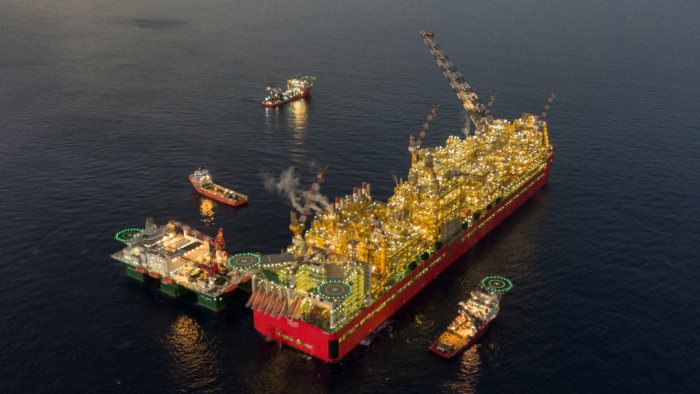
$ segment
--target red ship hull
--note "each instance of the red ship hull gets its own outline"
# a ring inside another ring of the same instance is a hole
[[[266,107],[274,107],[282,105],[289,102],[297,100],[304,97],[308,96],[311,89],[311,88],[308,89],[303,91],[302,94],[294,96],[284,101],[282,101],[275,103],[271,103],[261,102],[262,105]]]
[[[429,348],[429,350],[443,357],[450,359],[456,356],[474,343],[490,326],[495,319],[494,318],[484,327],[476,333],[476,334],[469,342],[459,349],[452,354],[447,354],[440,351],[435,348],[436,343],[437,345],[437,339]]]
[[[548,159],[544,168],[539,171],[517,190],[507,197],[470,227],[437,252],[350,322],[337,333],[326,333],[320,328],[299,320],[282,318],[278,319],[254,310],[254,323],[256,330],[281,344],[285,344],[326,361],[336,361],[342,358],[444,270],[527,200],[548,181],[554,155],[553,152]]]
[[[228,199],[211,192],[205,189],[200,188],[197,183],[197,182],[193,180],[191,175],[189,179],[197,192],[205,196],[213,199],[225,204],[233,206],[239,206],[244,204],[248,202],[247,198],[242,200],[234,201]]]

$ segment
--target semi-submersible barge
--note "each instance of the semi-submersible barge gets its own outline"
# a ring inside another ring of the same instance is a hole
[[[199,305],[217,311],[223,309],[226,296],[238,288],[249,291],[252,272],[244,269],[230,269],[230,266],[243,266],[249,262],[259,260],[260,256],[243,254],[230,256],[222,250],[224,243],[222,231],[213,239],[188,226],[176,221],[171,221],[165,225],[158,227],[151,218],[148,218],[144,229],[127,229],[116,234],[116,239],[127,244],[123,250],[111,256],[124,265],[129,276],[142,281],[152,278],[160,281],[160,288],[164,293],[176,297],[191,292],[196,294]]]
[[[254,328],[271,339],[327,361],[338,360],[344,356],[446,268],[548,182],[555,150],[550,146],[544,119],[554,91],[541,116],[524,114],[512,122],[500,119],[494,120],[479,99],[433,39],[433,31],[422,31],[421,35],[477,127],[477,134],[464,138],[450,137],[442,148],[421,148],[420,143],[435,109],[431,113],[418,141],[411,139],[412,164],[406,181],[401,180],[387,203],[372,200],[369,184],[317,214],[304,235],[307,208],[319,187],[326,167],[320,170],[301,219],[292,213],[292,245],[272,263],[260,265],[252,280],[252,294],[247,305],[254,308]]]

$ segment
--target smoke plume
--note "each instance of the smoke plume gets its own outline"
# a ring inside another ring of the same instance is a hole
[[[303,209],[306,201],[310,196],[310,192],[312,184],[304,185],[309,188],[302,191],[299,187],[299,178],[295,172],[295,167],[291,166],[281,173],[279,177],[275,177],[268,173],[263,173],[259,175],[263,180],[265,188],[270,191],[276,191],[279,195],[287,197],[292,205],[299,213],[303,213]],[[314,212],[319,212],[330,207],[327,197],[317,192],[317,193],[312,199],[312,203],[310,207]]]
[[[466,139],[468,137],[470,132],[471,120],[469,115],[467,111],[461,111],[460,113],[460,117],[461,121],[465,122],[462,128],[462,132],[464,133]]]

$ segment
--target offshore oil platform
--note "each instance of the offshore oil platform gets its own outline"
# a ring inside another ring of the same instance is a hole
[[[412,155],[412,165],[405,180],[401,179],[387,203],[372,199],[370,183],[354,189],[352,195],[336,199],[335,204],[314,216],[307,231],[306,221],[314,194],[319,190],[327,165],[319,171],[300,219],[292,212],[291,217],[292,242],[287,249],[288,260],[262,266],[261,274],[253,275],[251,296],[247,305],[254,309],[255,328],[269,338],[327,361],[338,360],[344,356],[441,272],[543,186],[548,179],[555,151],[549,143],[545,118],[556,89],[552,93],[541,116],[526,114],[511,122],[491,117],[490,109],[495,93],[486,108],[436,42],[432,31],[422,31],[421,36],[469,114],[477,133],[465,138],[449,137],[443,147],[423,148],[421,142],[438,105],[433,107],[417,140],[411,136],[409,150]]]
[[[166,278],[197,294],[201,305],[217,310],[224,306],[220,298],[233,285],[250,284],[251,295],[246,305],[254,310],[254,327],[267,338],[327,361],[339,360],[459,257],[547,183],[554,156],[554,149],[549,142],[545,118],[555,93],[554,89],[540,116],[525,114],[514,120],[495,119],[489,114],[495,93],[485,107],[434,39],[434,32],[425,30],[420,34],[476,127],[476,135],[448,138],[444,146],[431,148],[420,146],[439,104],[432,108],[418,138],[411,137],[408,149],[412,156],[412,164],[405,180],[401,178],[387,202],[373,200],[369,182],[315,214],[307,228],[307,221],[328,165],[319,170],[300,215],[291,212],[291,243],[283,254],[264,256],[255,252],[229,256],[216,247],[217,243],[176,222],[160,227],[147,223],[145,230],[125,230],[117,235],[128,247],[112,256],[125,265],[130,276],[143,279],[143,275],[160,276],[163,291],[176,295],[167,285]],[[205,273],[191,281],[195,268]],[[194,250],[195,256],[185,256]],[[214,264],[219,272],[211,271]]]

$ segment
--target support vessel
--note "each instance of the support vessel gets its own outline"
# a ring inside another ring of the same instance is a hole
[[[488,330],[500,310],[500,300],[502,292],[512,289],[512,283],[507,279],[499,277],[487,277],[482,280],[481,287],[471,293],[471,297],[465,301],[459,302],[458,315],[443,333],[429,345],[429,350],[445,358],[453,358],[470,346],[484,333]]]
[[[272,88],[268,87],[267,90],[269,94],[261,103],[264,107],[275,107],[308,96],[316,78],[309,76],[302,76],[299,74],[298,76],[287,80],[287,91],[277,88]]]
[[[245,195],[219,185],[213,183],[211,176],[208,170],[203,167],[200,167],[188,178],[197,191],[199,193],[222,203],[233,206],[237,206],[242,205],[248,202],[248,197]]]

